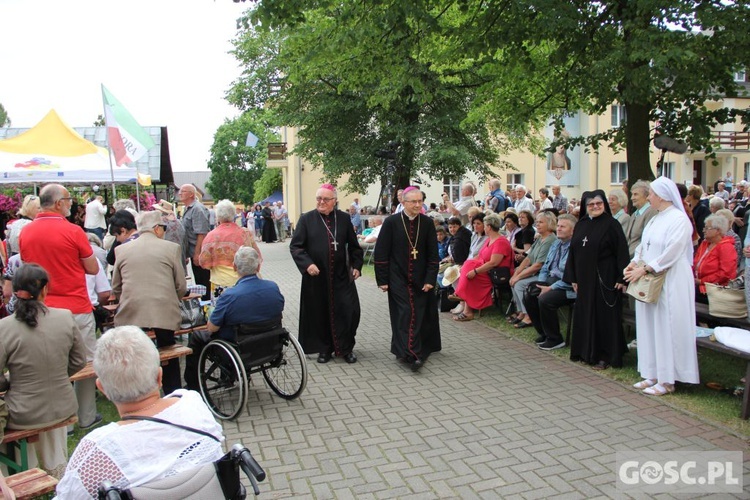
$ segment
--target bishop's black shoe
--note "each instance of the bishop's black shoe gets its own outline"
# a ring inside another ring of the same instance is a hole
[[[423,367],[424,363],[422,360],[417,359],[411,364],[411,369],[414,373],[418,371]]]
[[[332,358],[332,354],[330,353],[320,353],[318,359],[317,357],[317,362],[320,363],[325,363],[329,362]]]
[[[350,352],[350,353],[345,356],[344,357],[344,361],[345,359],[346,363],[352,364],[357,362],[357,358],[355,354],[352,352]]]

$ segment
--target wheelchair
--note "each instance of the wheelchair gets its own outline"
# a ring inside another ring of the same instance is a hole
[[[246,404],[249,382],[248,375],[261,372],[268,386],[280,397],[291,400],[300,396],[306,386],[307,376],[306,359],[302,348],[297,340],[284,328],[278,325],[269,330],[267,327],[252,325],[240,325],[235,327],[236,343],[218,339],[210,341],[201,352],[198,363],[198,381],[201,394],[209,409],[217,418],[226,420],[235,418]]]
[[[243,471],[250,480],[255,496],[260,494],[258,483],[265,479],[266,474],[248,450],[240,444],[235,444],[231,450],[217,461],[139,486],[126,489],[119,488],[104,480],[98,490],[98,500],[135,500],[142,499],[155,500],[184,499],[211,499],[244,500],[248,494],[240,481],[239,470]]]

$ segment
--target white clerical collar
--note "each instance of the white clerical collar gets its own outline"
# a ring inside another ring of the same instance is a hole
[[[418,214],[414,216],[410,216],[404,211],[405,212],[401,212],[411,221],[415,220],[418,216],[420,214]]]

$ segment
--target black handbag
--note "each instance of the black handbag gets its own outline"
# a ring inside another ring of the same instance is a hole
[[[529,298],[537,298],[541,293],[541,289],[536,285],[549,286],[549,283],[542,281],[534,281],[529,284],[524,291],[524,302]]]
[[[496,286],[505,286],[509,285],[510,277],[511,279],[510,267],[496,267],[489,270],[488,274],[493,285]]]

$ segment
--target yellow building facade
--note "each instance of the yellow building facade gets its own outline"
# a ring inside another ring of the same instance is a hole
[[[580,147],[543,158],[526,151],[515,151],[501,158],[514,166],[515,170],[496,170],[504,188],[522,183],[538,198],[538,189],[558,184],[567,199],[579,198],[582,192],[595,189],[610,190],[622,186],[622,181],[628,178],[627,157],[624,149],[616,153],[604,144],[598,151],[586,152]],[[712,192],[715,181],[730,174],[735,182],[750,178],[750,134],[742,131],[740,121],[716,128],[713,133],[722,146],[716,149],[716,159],[706,159],[704,152],[688,152],[684,154],[666,153],[663,171],[654,172],[655,176],[664,175],[679,183],[702,185],[705,191]],[[269,159],[268,166],[282,169],[284,197],[291,220],[295,222],[301,213],[315,208],[315,192],[321,181],[322,173],[298,156],[287,153],[282,159]],[[623,106],[614,105],[602,115],[588,115],[581,112],[565,119],[565,131],[572,136],[597,134],[622,125],[626,119]],[[426,203],[440,203],[442,192],[449,192],[454,200],[458,197],[462,184],[471,181],[478,187],[477,199],[483,199],[488,191],[487,179],[469,174],[463,179],[425,179],[420,185],[426,196]],[[366,192],[347,195],[340,193],[339,207],[346,210],[357,197],[361,206],[376,206],[381,190],[381,184],[372,184]],[[717,108],[723,106],[737,108],[750,107],[750,99],[741,98],[711,103],[710,107]],[[282,140],[290,151],[297,143],[296,128],[281,129]],[[654,169],[662,151],[651,145],[651,164]],[[552,142],[552,129],[548,128],[544,133],[546,140]],[[346,179],[341,179],[339,184],[343,184]]]

